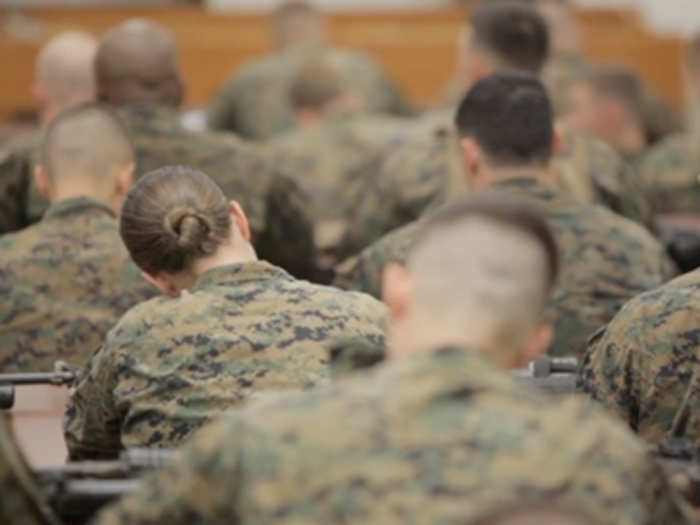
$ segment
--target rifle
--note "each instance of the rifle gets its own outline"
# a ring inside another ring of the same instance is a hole
[[[141,483],[139,477],[144,472],[164,467],[169,463],[174,455],[174,451],[161,449],[132,449],[122,452],[118,460],[108,461],[94,461],[74,462],[55,467],[38,469],[34,471],[38,487],[57,516],[67,523],[86,523],[104,506],[121,497],[138,491]]]
[[[575,393],[577,391],[578,375],[578,360],[574,357],[557,357],[543,356],[529,364],[527,368],[513,370],[512,373],[518,381],[527,384],[533,385],[548,392],[559,394]]]
[[[57,361],[54,365],[54,371],[46,373],[20,373],[0,374],[0,410],[9,410],[13,408],[15,400],[15,385],[53,385],[57,386],[72,385],[77,378],[79,373],[77,369],[62,361]]]

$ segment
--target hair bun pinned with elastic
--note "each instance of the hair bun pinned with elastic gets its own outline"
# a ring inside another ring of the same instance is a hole
[[[200,251],[206,253],[209,251],[207,247],[212,229],[211,222],[205,215],[190,207],[179,207],[169,211],[165,216],[164,221],[164,227],[167,233],[173,237],[180,248],[189,251]]]

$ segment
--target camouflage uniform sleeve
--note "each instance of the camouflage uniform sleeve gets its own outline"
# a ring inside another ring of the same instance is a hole
[[[333,285],[339,288],[346,290],[358,291],[370,294],[376,298],[381,298],[381,276],[383,267],[381,263],[372,258],[369,253],[371,246],[359,255],[346,260],[336,267]]]
[[[237,132],[236,99],[238,87],[235,78],[230,78],[222,87],[217,94],[208,112],[207,118],[209,128],[213,130]]]
[[[104,345],[89,361],[71,394],[64,418],[64,434],[70,459],[74,461],[112,459],[117,458],[121,450],[121,417],[115,404],[112,394],[117,385],[117,367],[113,356]]]
[[[265,207],[265,225],[263,231],[253,240],[259,257],[285,269],[298,278],[307,279],[313,279],[316,273],[315,250],[312,225],[306,213],[303,195],[298,185],[290,178],[279,175],[275,177],[268,189]]]
[[[236,522],[239,492],[245,469],[245,463],[263,457],[264,442],[236,421],[225,418],[203,430],[189,444],[184,447],[169,467],[144,479],[141,490],[104,510],[94,522],[98,525],[115,525],[125,523],[139,525],[167,523],[172,525],[193,523],[224,524]],[[253,444],[253,449],[243,455],[241,451],[245,444]],[[269,468],[273,469],[275,464],[268,462]]]
[[[636,353],[632,347],[637,343],[627,333],[624,317],[618,317],[591,337],[582,363],[581,376],[583,391],[599,402],[610,412],[619,419],[626,422],[633,430],[637,430],[639,414],[638,392],[637,388],[635,358]]]

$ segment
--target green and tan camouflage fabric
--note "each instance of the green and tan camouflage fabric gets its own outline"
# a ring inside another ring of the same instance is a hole
[[[224,84],[213,103],[209,113],[209,124],[212,129],[232,131],[245,138],[253,140],[266,140],[277,134],[295,128],[294,115],[289,99],[289,89],[298,69],[310,56],[321,55],[341,76],[347,92],[362,100],[366,112],[399,115],[410,115],[413,111],[396,84],[376,61],[361,53],[340,49],[303,48],[268,56],[248,62]]]
[[[140,272],[131,261],[120,237],[114,212],[104,204],[87,198],[76,198],[60,202],[50,207],[42,221],[22,231],[0,237],[0,372],[52,371],[55,360],[64,360],[81,367],[101,344],[105,335],[126,311],[138,303],[156,295],[156,290],[143,279]]]
[[[41,138],[41,133],[37,132],[30,135],[10,141],[0,147],[0,235],[19,230],[38,220],[47,207],[47,203],[43,198],[39,200],[40,208],[36,217],[30,205],[32,192],[36,192],[33,182],[34,156],[36,155]]]
[[[269,143],[269,152],[280,172],[295,181],[303,191],[308,214],[314,225],[315,244],[319,250],[336,251],[350,223],[355,220],[360,197],[365,189],[376,177],[382,163],[382,150],[366,140],[354,130],[352,118],[339,118],[328,120],[314,127],[303,129],[283,135]]]
[[[590,342],[582,368],[582,379],[584,390],[618,417],[627,422],[632,429],[649,442],[658,443],[670,436],[674,420],[694,374],[700,370],[700,333],[698,329],[700,314],[700,271],[695,271],[678,278],[662,287],[639,296],[630,301],[605,329],[600,331]],[[700,447],[700,428],[689,424],[687,437]],[[694,397],[689,413],[697,418],[700,409],[700,398]]]
[[[365,346],[383,347],[386,307],[371,297],[296,280],[281,269],[264,262],[252,262],[221,267],[206,272],[191,292],[185,292],[178,298],[160,297],[131,309],[108,335],[102,348],[94,355],[72,394],[65,419],[66,440],[72,459],[116,457],[122,448],[176,446],[207,421],[235,407],[262,391],[310,388],[330,378],[330,352],[339,341]]]
[[[375,184],[367,188],[357,213],[357,217],[345,243],[357,252],[382,235],[418,218],[428,210],[460,196],[469,190],[456,131],[452,125],[435,126],[433,121],[433,131],[399,143],[385,161]],[[636,187],[633,174],[623,160],[613,149],[596,139],[564,130],[561,152],[553,159],[553,169],[559,187],[564,194],[582,202],[603,204],[614,211],[646,225],[650,224],[650,214],[641,191]]]
[[[642,227],[599,206],[577,202],[564,196],[532,178],[520,178],[496,184],[493,189],[511,192],[532,199],[534,203],[548,218],[558,243],[562,260],[562,271],[548,309],[548,318],[555,324],[556,336],[550,352],[555,355],[576,355],[584,352],[587,339],[599,328],[611,320],[623,305],[634,296],[659,286],[672,278],[677,271],[662,246]],[[378,297],[381,292],[381,275],[383,267],[390,262],[405,262],[417,227],[415,223],[396,231],[381,239],[338,267],[335,284],[343,288],[362,291]]]
[[[567,114],[571,109],[570,91],[575,81],[590,71],[591,65],[586,58],[580,55],[572,53],[553,55],[545,66],[542,77],[549,91],[552,101],[553,107],[557,116],[562,116]]]
[[[555,496],[564,504],[585,508],[604,525],[654,525],[686,522],[659,467],[645,454],[645,445],[592,404],[575,399],[557,403],[516,381],[473,350],[445,347],[430,353],[389,362],[364,375],[312,392],[249,406],[241,415],[229,416],[202,431],[167,470],[145,480],[142,490],[102,512],[95,522],[100,525],[259,523],[434,524],[462,524],[516,495],[524,502]]]
[[[700,136],[690,134],[672,137],[664,141],[654,148],[642,159],[637,168],[640,184],[652,212],[656,216],[666,214],[700,214]]]

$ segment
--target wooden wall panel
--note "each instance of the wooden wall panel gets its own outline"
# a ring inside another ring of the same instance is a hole
[[[204,105],[228,75],[244,61],[271,50],[265,17],[258,14],[213,14],[194,7],[139,8],[80,7],[76,8],[44,8],[18,11],[0,10],[0,54],[3,58],[3,79],[0,85],[0,119],[32,107],[30,88],[33,75],[33,62],[39,47],[47,39],[63,30],[80,28],[98,35],[114,24],[134,16],[149,16],[169,26],[177,36],[188,86],[187,105]],[[333,44],[367,50],[384,64],[411,97],[422,103],[429,103],[437,99],[452,74],[455,51],[454,40],[465,14],[464,10],[441,10],[428,12],[332,14],[329,20]],[[682,103],[682,87],[680,63],[682,44],[681,40],[657,37],[644,29],[638,19],[626,12],[611,9],[581,12],[586,51],[596,59],[625,61],[643,73],[665,95],[675,104]]]

